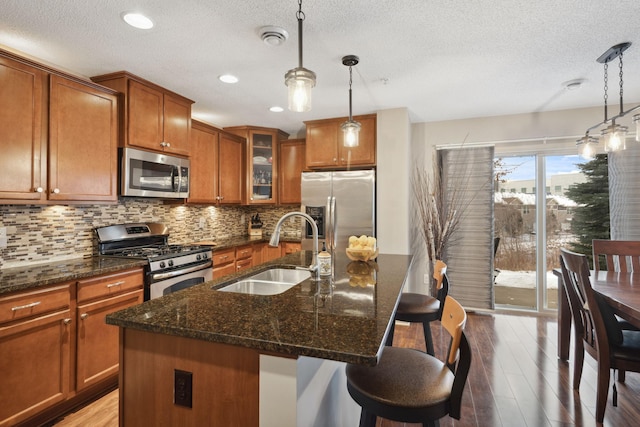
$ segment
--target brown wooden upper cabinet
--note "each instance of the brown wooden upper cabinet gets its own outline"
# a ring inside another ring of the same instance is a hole
[[[224,128],[224,130],[243,137],[247,140],[245,179],[246,181],[245,204],[273,204],[277,203],[278,163],[278,141],[288,138],[288,134],[278,129],[246,126]]]
[[[306,167],[310,169],[347,168],[353,167],[376,166],[376,114],[352,117],[362,125],[360,133],[358,147],[343,147],[343,133],[341,129],[341,125],[348,117],[310,121],[306,121]]]
[[[118,141],[117,92],[60,72],[10,53],[0,50],[0,139],[3,151],[0,157],[0,203],[48,203],[62,201],[117,201],[117,145]]]
[[[191,167],[190,194],[187,203],[241,204],[243,200],[244,182],[244,153],[246,142],[244,138],[224,131],[202,122],[192,120],[191,139]]]
[[[122,71],[110,74],[92,77],[93,81],[114,89],[124,94],[124,106],[121,110],[123,127],[122,134],[122,145],[186,156],[190,156],[190,143],[189,136],[191,124],[191,109],[192,101],[179,95],[127,72]]]
[[[279,150],[278,196],[280,204],[295,204],[299,205],[301,202],[301,175],[305,165],[305,139],[291,139],[281,141],[280,140]]]

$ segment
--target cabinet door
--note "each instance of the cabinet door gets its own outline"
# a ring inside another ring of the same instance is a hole
[[[133,80],[129,80],[128,109],[128,119],[127,140],[129,145],[140,147],[157,151],[163,149],[163,113],[163,93]]]
[[[2,377],[2,387],[0,387],[0,425],[13,425],[54,405],[65,400],[69,394],[70,356],[70,344],[73,326],[70,309],[33,318],[8,326],[0,326],[0,373]]]
[[[263,251],[263,262],[271,261],[272,260],[278,258],[282,256],[281,252],[282,244],[278,245],[278,247],[272,247],[268,244],[264,246]]]
[[[265,249],[264,249],[267,244],[267,243],[262,242],[260,243],[254,243],[253,247],[252,256],[252,262],[253,266],[257,266],[266,261],[263,258]]]
[[[191,170],[191,174],[189,194],[188,202],[201,203],[216,203],[218,200],[218,171],[216,166],[218,163],[218,142],[219,134],[210,129],[206,131],[194,126],[191,131],[191,146],[192,154],[190,160]]]
[[[261,131],[252,131],[249,132],[248,144],[249,150],[249,169],[248,178],[252,180],[247,187],[250,192],[248,195],[250,204],[271,204],[275,203],[275,197],[274,186],[277,175],[276,142],[274,133]]]
[[[337,165],[338,159],[338,133],[339,127],[337,122],[333,121],[323,121],[319,123],[307,124],[306,131],[306,145],[305,149],[306,155],[306,164],[307,168],[329,167]]]
[[[77,306],[77,339],[76,390],[80,391],[85,388],[117,373],[119,364],[119,328],[105,323],[105,315],[135,305],[141,304],[143,300],[143,290],[135,291]]]
[[[219,195],[221,204],[241,204],[243,199],[244,175],[244,147],[246,143],[244,139],[228,135],[221,133],[219,140],[219,161],[218,165],[219,177]]]
[[[46,86],[46,74],[39,70],[9,59],[0,57],[0,143],[2,150],[0,157],[0,199],[36,200],[46,200],[44,189],[46,178],[46,127],[42,125],[46,110],[43,91]]]
[[[191,103],[165,94],[164,96],[163,125],[163,134],[164,150],[175,154],[187,156],[190,154],[189,132],[190,132]]]
[[[289,140],[280,142],[279,165],[278,184],[279,182],[279,197],[278,199],[280,204],[301,204],[301,174],[305,164],[305,140]]]
[[[343,132],[338,132],[339,164],[342,166],[375,166],[376,162],[376,116],[362,116],[353,118],[362,124],[359,137],[359,145],[356,147],[344,147],[344,141]]]
[[[94,88],[52,74],[51,79],[50,95],[49,176],[49,200],[80,200],[117,201],[117,97]]]

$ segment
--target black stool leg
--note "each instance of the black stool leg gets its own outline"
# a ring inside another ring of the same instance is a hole
[[[366,411],[362,408],[361,413],[359,427],[375,427],[376,421],[376,415]]]
[[[430,355],[434,356],[434,348],[433,343],[430,326],[430,322],[422,322],[426,344],[427,353]]]

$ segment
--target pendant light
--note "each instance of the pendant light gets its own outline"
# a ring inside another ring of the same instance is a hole
[[[341,124],[341,128],[344,134],[344,147],[355,147],[359,145],[359,133],[361,128],[361,124],[353,119],[352,112],[352,67],[359,63],[359,58],[354,55],[349,55],[342,58],[343,65],[348,66],[349,70],[349,119]]]
[[[603,125],[608,125],[600,131],[600,140],[604,143],[604,152],[614,152],[626,149],[626,139],[628,127],[615,122],[615,121],[640,108],[640,104],[627,111],[623,110],[624,106],[623,95],[623,54],[630,46],[631,42],[625,42],[611,47],[598,58],[597,62],[602,63],[604,68],[604,120],[597,124],[588,128],[583,137],[577,140],[577,145],[582,145],[581,156],[587,158],[591,157],[594,151],[595,138],[590,136],[590,132],[595,129],[599,128]],[[608,102],[608,63],[619,57],[619,112],[616,116],[609,118],[607,100]],[[633,115],[633,121],[636,126],[636,140],[640,142],[640,114]]]
[[[316,85],[316,73],[303,67],[303,22],[305,16],[301,8],[302,0],[298,0],[299,9],[296,15],[298,22],[298,52],[299,60],[298,67],[289,70],[285,75],[285,84],[288,88],[288,109],[295,112],[303,112],[311,110],[311,97],[312,93],[311,89]]]

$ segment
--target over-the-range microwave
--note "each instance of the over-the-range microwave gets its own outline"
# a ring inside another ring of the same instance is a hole
[[[178,157],[160,153],[151,152],[130,148],[121,148],[121,165],[120,176],[122,196],[129,196],[163,198],[187,198],[189,194],[189,175],[190,163],[188,159]]]

